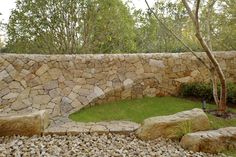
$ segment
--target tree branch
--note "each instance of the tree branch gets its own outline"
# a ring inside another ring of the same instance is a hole
[[[161,21],[163,20],[160,20],[156,13],[151,9],[149,4],[148,4],[147,0],[145,0],[145,2],[148,8],[154,16],[159,23],[168,31],[182,44],[198,59],[207,69],[211,69],[211,67],[210,67],[205,63],[203,59],[202,59],[198,56],[197,55],[184,41],[180,38],[169,28],[168,27],[164,22]],[[190,8],[189,8],[191,13],[194,19],[194,15],[192,13]]]

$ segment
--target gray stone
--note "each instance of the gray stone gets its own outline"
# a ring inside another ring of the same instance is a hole
[[[165,66],[163,61],[161,60],[150,59],[149,63],[150,65],[155,67],[164,68]]]
[[[133,80],[129,79],[126,79],[123,83],[123,84],[125,88],[129,88],[132,87],[133,84]]]
[[[60,96],[60,89],[53,89],[49,91],[49,94],[51,98],[54,98]]]
[[[96,86],[94,88],[94,92],[96,96],[96,97],[100,97],[105,95],[105,94],[102,89]]]
[[[3,80],[3,79],[8,77],[9,75],[7,71],[5,70],[4,70],[0,72],[0,81]]]
[[[61,101],[61,112],[63,113],[67,113],[73,109],[72,105],[71,107],[72,100],[67,97],[63,97]]]

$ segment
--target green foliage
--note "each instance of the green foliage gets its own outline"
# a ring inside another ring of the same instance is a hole
[[[79,0],[59,0],[55,2],[54,0],[34,0],[30,1],[26,0],[18,0],[16,4],[16,8],[12,11],[9,23],[7,28],[9,39],[7,47],[8,47],[9,51],[19,53],[112,53],[131,52],[135,50],[136,46],[134,40],[135,36],[134,29],[134,22],[127,6],[120,0]]]
[[[192,122],[188,120],[189,121],[186,121],[182,123],[180,123],[177,127],[178,130],[176,134],[177,134],[177,137],[181,137],[180,138],[185,135],[192,132]]]
[[[204,99],[208,101],[213,102],[214,101],[213,94],[213,88],[211,84],[207,83],[189,83],[187,84],[183,84],[180,90],[180,95],[184,97],[191,97],[199,99]],[[228,83],[227,86],[227,90],[228,94],[227,101],[229,103],[236,104],[236,84],[232,83]],[[220,93],[220,85],[218,85],[218,93]]]
[[[139,25],[137,28],[137,41],[139,46],[138,48],[138,52],[171,52],[175,53],[180,52],[185,52],[186,48],[170,33],[154,18],[150,12],[144,12],[139,10],[134,13],[136,21]],[[188,27],[189,20],[186,12],[181,2],[175,2],[175,3],[168,1],[158,1],[153,8],[160,19],[180,37],[187,43],[195,50],[200,50],[196,44],[196,40],[192,40],[191,35],[192,37],[191,31]]]
[[[121,0],[60,0],[56,1],[52,0],[16,0],[16,8],[12,11],[7,28],[8,36],[7,51],[18,53],[120,53],[151,52],[171,52],[175,53],[188,51],[181,43],[159,23],[155,19],[148,10],[144,11],[131,8]],[[235,23],[236,5],[235,0],[219,0],[213,5],[207,5],[215,0],[209,0],[201,2],[200,14],[201,31],[208,44],[211,43],[213,50],[236,50],[236,27]],[[203,51],[195,37],[193,25],[181,1],[168,1],[157,1],[153,7],[154,10],[160,19],[171,29],[190,47],[195,51]],[[128,0],[130,5],[133,1]]]

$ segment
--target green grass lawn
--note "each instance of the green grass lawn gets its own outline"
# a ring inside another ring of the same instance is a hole
[[[174,114],[174,113],[195,108],[201,108],[201,102],[193,101],[188,100],[179,98],[171,97],[157,97],[151,98],[145,97],[147,98],[132,100],[124,100],[117,102],[103,104],[86,108],[79,111],[70,115],[70,118],[75,121],[84,122],[97,122],[102,121],[123,120],[127,120],[136,122],[141,123],[145,119],[149,117],[157,116]],[[212,123],[212,128],[215,129],[222,127],[232,126],[236,126],[236,119],[230,120],[226,120],[212,116],[213,115],[208,115],[210,120]],[[207,104],[209,110],[210,109],[215,108],[215,105]],[[236,112],[236,110],[230,109]]]

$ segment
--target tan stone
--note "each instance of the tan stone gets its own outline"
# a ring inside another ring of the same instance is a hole
[[[175,79],[175,81],[182,83],[188,83],[193,81],[193,78],[189,76],[185,77],[183,77],[181,78]]]
[[[19,82],[15,81],[14,81],[10,83],[9,86],[10,89],[21,89],[22,91],[23,88]]]
[[[127,89],[127,90],[122,91],[121,95],[121,99],[124,99],[131,98],[131,90]]]
[[[49,90],[50,90],[54,89],[58,87],[58,81],[54,80],[55,81],[50,81],[44,84],[44,89]]]
[[[18,98],[16,97],[20,94],[18,93],[10,93],[6,95],[1,99],[9,99]]]
[[[21,92],[18,96],[18,99],[22,100],[23,99],[28,98],[29,94],[31,89],[29,88],[27,88]]]
[[[62,77],[62,71],[61,70],[57,68],[52,68],[54,69],[50,69],[49,72],[50,75],[52,79],[58,79],[61,75]]]
[[[48,115],[46,111],[39,111],[37,112],[19,115],[0,115],[0,136],[4,136],[21,135],[26,136],[39,135],[48,127],[49,123]]]
[[[73,87],[72,91],[76,93],[78,93],[81,88],[81,86],[79,85],[75,85],[77,86]]]
[[[40,76],[46,72],[48,71],[49,67],[48,68],[47,64],[43,64],[36,72],[35,74],[39,76]]]
[[[217,153],[221,152],[225,150],[230,150],[228,149],[235,150],[236,148],[236,127],[229,127],[227,128],[222,128],[217,130],[203,131],[192,133],[186,134],[188,135],[183,136],[180,143],[183,148],[196,152],[200,151],[210,153]]]
[[[38,96],[34,96],[33,99],[33,104],[48,104],[50,102],[51,98],[50,96],[46,95],[36,95]]]
[[[68,99],[69,98],[72,100],[76,99],[79,95],[76,93],[72,92],[68,95]]]
[[[192,77],[196,77],[201,74],[200,73],[198,70],[197,70],[195,70],[191,72],[190,76]]]
[[[51,80],[52,79],[48,72],[46,72],[40,76],[40,79],[43,84]]]
[[[150,97],[155,97],[156,95],[156,88],[146,88],[143,92],[144,95]]]
[[[84,96],[88,96],[90,94],[90,90],[81,88],[78,93],[79,95]]]
[[[190,132],[194,132],[203,130],[207,130],[211,127],[210,126],[209,120],[206,114],[200,109],[192,109],[194,110],[185,111],[177,113],[173,115],[165,116],[152,117],[152,118],[145,119],[141,126],[137,131],[136,133],[139,138],[146,140],[150,140],[155,139],[160,137],[169,138],[178,138],[186,134],[186,130]]]
[[[83,106],[80,102],[80,100],[79,102],[76,98],[71,104],[71,106],[77,109],[81,109]]]
[[[61,109],[59,105],[55,105],[54,109],[53,107],[52,117],[55,117],[61,115]]]
[[[33,104],[27,99],[21,100],[17,99],[13,104],[12,102],[11,109],[18,111],[26,108],[31,106]]]
[[[84,78],[78,78],[74,81],[76,82],[80,85],[82,85],[86,84],[86,79]]]

